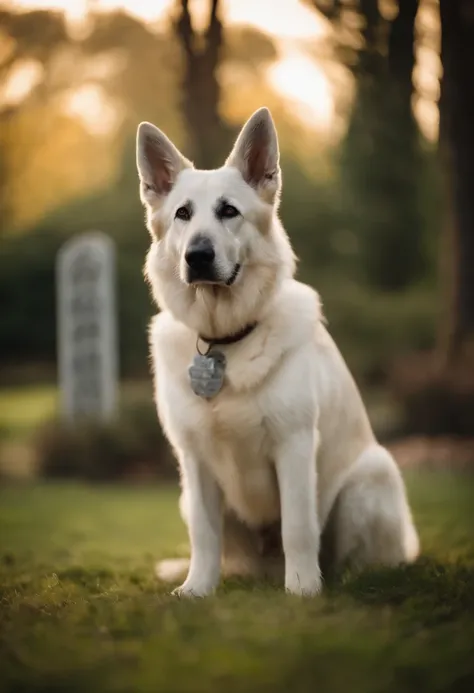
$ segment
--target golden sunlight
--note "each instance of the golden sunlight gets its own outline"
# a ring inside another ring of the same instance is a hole
[[[438,9],[425,0],[421,3],[416,22],[416,65],[414,71],[413,78],[416,94],[413,100],[414,113],[422,132],[427,139],[434,142],[438,139],[439,131],[439,111],[438,104],[440,85],[440,78],[442,71],[440,55],[441,30]]]
[[[17,9],[27,10],[32,9],[46,9],[63,11],[69,23],[73,26],[83,23],[89,11],[100,12],[108,12],[114,10],[122,10],[147,22],[163,19],[168,15],[170,8],[173,4],[172,0],[10,0],[8,4],[12,5]]]
[[[317,62],[302,48],[297,46],[298,40],[307,39],[317,42],[327,34],[327,22],[310,9],[297,0],[264,0],[226,0],[223,13],[226,21],[230,24],[248,25],[272,35],[282,57],[267,73],[271,87],[293,106],[295,114],[305,126],[311,129],[329,129],[334,108],[334,100],[327,77]],[[164,21],[175,4],[172,0],[16,0],[14,6],[25,9],[38,8],[63,9],[71,24],[77,24],[84,20],[89,9],[96,11],[107,11],[122,9],[146,21]],[[89,129],[96,119],[98,111],[97,99],[79,94],[71,111],[83,119]],[[203,24],[208,10],[208,0],[195,0],[193,4],[193,16],[198,26]],[[92,116],[87,114],[87,104],[90,104]],[[104,116],[103,122],[107,122],[109,116]],[[102,106],[107,106],[102,99]]]
[[[283,54],[281,58],[274,66],[270,67],[268,75],[271,85],[283,95],[288,104],[294,109],[294,113],[307,127],[327,130],[331,128],[334,115],[334,100],[329,82],[323,71],[319,69],[316,63],[302,52],[296,49],[287,49]]]
[[[96,0],[94,9],[102,11],[109,11],[119,9],[126,10],[129,14],[134,15],[146,21],[151,21],[163,18],[167,15],[173,3],[169,0]]]
[[[281,38],[307,39],[322,38],[327,32],[325,20],[314,11],[304,5],[298,0],[271,0],[227,0],[225,7],[225,15],[230,23],[251,25],[265,32]]]
[[[313,47],[329,32],[327,21],[298,0],[223,0],[223,14],[228,24],[252,26],[273,36],[281,58],[267,70],[268,83],[291,107],[294,114],[307,129],[331,132],[335,123],[335,89],[322,66],[304,47],[304,40]],[[417,65],[414,72],[414,81],[418,92],[414,100],[414,111],[421,128],[427,139],[437,139],[438,121],[437,93],[439,72],[439,59],[435,44],[439,41],[439,21],[431,3],[422,2],[417,20]],[[15,0],[9,3],[17,8],[46,8],[63,10],[72,26],[82,24],[89,10],[106,12],[119,8],[148,22],[155,21],[158,28],[167,20],[171,10],[177,6],[174,0]],[[72,110],[88,128],[93,127],[99,112],[99,100],[105,110],[101,123],[112,122],[105,100],[79,94]],[[31,66],[15,75],[7,89],[9,98],[19,99],[31,89],[34,78]],[[209,0],[194,0],[192,4],[193,18],[198,28],[204,26],[209,8]],[[384,0],[381,5],[383,12],[392,16],[394,9],[393,0]],[[86,113],[89,106],[92,114]]]
[[[36,84],[40,81],[43,69],[39,62],[32,60],[25,60],[16,67],[7,81],[0,86],[0,103],[8,106],[12,106],[22,101]]]
[[[120,116],[118,110],[109,101],[99,86],[92,84],[85,84],[80,88],[66,95],[64,101],[65,107],[65,111],[71,115],[79,118],[91,134],[101,136],[110,135],[120,122]]]

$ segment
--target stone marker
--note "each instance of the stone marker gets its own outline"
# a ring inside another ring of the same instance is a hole
[[[116,315],[115,248],[113,240],[101,232],[88,232],[68,240],[58,252],[56,267],[57,318],[59,375],[61,398],[61,415],[70,422],[80,418],[109,420],[115,413],[117,400],[118,354]]]

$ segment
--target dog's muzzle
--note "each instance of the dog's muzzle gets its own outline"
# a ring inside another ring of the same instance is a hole
[[[197,284],[201,283],[220,284],[225,285],[230,287],[235,281],[240,271],[240,265],[236,264],[230,276],[226,277],[222,277],[216,269],[215,260],[215,252],[214,247],[210,239],[203,235],[197,234],[190,242],[185,252],[186,272],[186,279],[189,284]]]
[[[206,236],[198,235],[192,239],[187,248],[185,254],[185,259],[187,267],[187,280],[189,283],[200,282],[213,282],[217,281],[214,263],[215,257],[215,251],[212,242]]]

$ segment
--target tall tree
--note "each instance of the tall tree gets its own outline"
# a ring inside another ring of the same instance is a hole
[[[210,0],[209,13],[207,27],[201,37],[193,26],[189,0],[180,0],[180,16],[174,27],[184,55],[184,75],[182,89],[182,108],[188,130],[190,153],[191,158],[195,158],[200,167],[211,168],[218,164],[227,144],[229,133],[219,113],[220,101],[220,87],[218,79],[218,72],[223,50],[223,25],[219,15],[220,4],[219,0]]]
[[[451,299],[446,323],[448,327],[443,336],[443,351],[448,364],[455,362],[466,345],[474,342],[474,133],[474,6],[471,0],[440,0],[441,36],[441,56],[443,71],[440,105],[440,144],[447,174],[449,204],[451,216],[448,228],[449,253],[450,263],[447,279]]]
[[[412,111],[415,21],[420,0],[399,0],[397,15],[391,20],[382,15],[378,0],[311,0],[311,4],[333,22],[339,53],[353,73],[356,83],[356,94],[342,151],[341,174],[346,221],[357,233],[364,275],[370,284],[383,290],[400,290],[416,280],[424,270],[423,226],[418,204],[421,161],[418,129]],[[358,27],[354,22],[355,11],[359,18]]]

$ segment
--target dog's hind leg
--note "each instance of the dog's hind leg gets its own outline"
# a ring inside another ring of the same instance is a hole
[[[337,567],[348,563],[357,569],[370,565],[395,565],[414,561],[419,553],[419,542],[417,533],[413,523],[404,485],[400,471],[389,452],[381,446],[374,444],[366,449],[360,456],[350,471],[336,501],[330,521],[334,523],[332,535],[334,542],[334,558]]]

